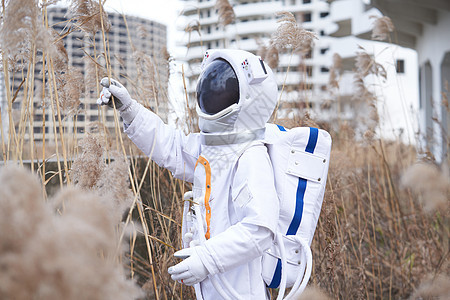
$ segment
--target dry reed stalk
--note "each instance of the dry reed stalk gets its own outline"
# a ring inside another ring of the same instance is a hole
[[[342,65],[342,59],[340,55],[334,52],[333,57],[333,63],[329,71],[329,78],[328,85],[332,87],[333,88],[339,89],[339,82],[340,78],[339,77],[342,73],[343,72]]]
[[[44,116],[42,119],[43,144],[42,147],[42,184],[43,198],[46,199],[46,183],[47,185],[46,176],[46,135],[46,130],[45,132],[46,124],[46,119]],[[43,26],[48,29],[48,21],[47,6],[44,5],[43,9],[42,20]],[[46,98],[45,90],[46,82],[46,75],[43,71],[42,78],[42,99]],[[42,59],[42,70],[46,70],[46,54],[43,50]],[[45,116],[46,114],[46,110],[45,105],[41,105],[43,110],[42,115]]]
[[[67,182],[69,183],[71,182],[69,174],[68,161],[66,145],[65,146],[64,129],[61,114],[60,102],[59,100],[58,91],[58,87],[56,81],[56,74],[53,63],[53,59],[50,57],[48,60],[50,68],[50,73],[51,83],[53,84],[52,88],[54,88],[54,96],[56,103],[55,103],[58,121],[58,125],[61,144],[62,150],[63,151],[64,167]],[[56,130],[56,123],[55,126],[55,132]],[[52,107],[52,112],[53,110],[53,105]],[[58,145],[58,143],[54,144]]]
[[[185,27],[184,31],[188,33],[189,37],[188,38],[187,48],[189,51],[190,45],[191,35],[192,31],[196,31],[201,39],[201,25],[199,21],[197,20],[193,20]],[[200,46],[203,47],[203,41],[204,40],[200,39]]]
[[[1,107],[0,108],[0,133],[1,137],[2,151],[3,160],[4,162],[8,161],[6,160],[7,154],[6,155],[5,137],[5,132],[3,126],[3,121],[2,117],[3,111]]]
[[[36,48],[34,45],[31,67],[31,77],[30,84],[28,89],[30,90],[30,99],[29,103],[31,103],[31,105],[29,109],[29,132],[30,138],[32,142],[30,142],[31,162],[31,167],[32,173],[34,170],[34,126],[34,120],[33,122],[34,116],[34,85],[35,81],[34,77],[35,71],[36,51]]]
[[[149,261],[151,268],[153,278],[155,278],[155,273],[154,273],[152,253],[149,238],[147,223],[145,222],[143,213],[141,207],[137,204],[137,208],[139,216],[144,233],[144,238],[146,243]],[[106,61],[106,65],[108,72],[108,77],[111,78],[111,67],[110,63],[109,46],[107,50],[107,42],[105,32],[103,17],[103,8],[101,4],[101,0],[99,0],[100,19],[101,29],[103,40],[105,57]],[[114,99],[112,100],[113,106],[115,125],[118,133],[120,144],[124,158],[126,159],[126,154],[121,133],[119,121],[115,104]],[[136,200],[139,195],[134,184],[133,176],[128,166],[128,173],[135,198]],[[159,295],[157,287],[154,281],[154,288],[156,299],[159,299]],[[135,204],[135,200],[132,206],[134,208]]]

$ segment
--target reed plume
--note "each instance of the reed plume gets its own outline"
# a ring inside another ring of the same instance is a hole
[[[64,114],[69,115],[76,114],[78,111],[81,103],[80,99],[82,95],[84,88],[84,80],[83,76],[81,72],[78,68],[74,67],[67,66],[67,70],[55,72],[56,88],[58,95],[59,104],[61,109]]]
[[[450,178],[435,165],[430,163],[418,163],[411,166],[404,172],[401,182],[403,186],[411,189],[415,193],[419,195],[419,202],[424,206],[425,210],[431,213],[437,211],[444,214],[448,213],[450,194]]]
[[[75,26],[80,30],[93,37],[98,31],[103,31],[107,32],[111,29],[111,24],[108,19],[108,16],[103,7],[100,7],[99,1],[93,0],[72,0],[70,4],[68,9],[67,16],[75,19],[76,21]],[[102,20],[103,22],[103,29],[102,26]]]
[[[418,288],[409,299],[412,300],[448,300],[450,297],[450,276],[443,274],[436,275],[429,276]]]
[[[384,41],[388,39],[389,38],[389,34],[395,30],[395,28],[393,24],[391,19],[389,17],[385,16],[382,17],[370,16],[371,19],[374,19],[372,33],[371,37],[373,40]]]
[[[306,300],[310,299],[319,300],[330,300],[330,299],[323,291],[318,288],[314,286],[309,286],[311,287],[307,287],[301,295],[293,295],[292,299],[297,300]]]
[[[356,53],[356,63],[355,61],[356,72],[363,78],[370,74],[383,77],[385,79],[387,79],[387,73],[385,69],[381,64],[376,62],[374,57],[366,52],[364,51],[359,51],[357,52]]]
[[[151,108],[150,105],[150,99],[158,99],[158,97],[160,90],[158,87],[157,72],[154,62],[153,58],[147,54],[142,51],[137,50],[133,52],[133,58],[135,62],[137,69],[137,76],[139,84],[138,93],[138,97],[144,106],[150,109],[155,109],[155,107]]]
[[[3,50],[6,50],[13,54],[24,50],[24,48],[30,48],[32,42],[36,42],[46,36],[46,32],[40,20],[40,11],[37,0],[11,0],[6,2],[6,5],[0,31],[0,42]]]
[[[278,67],[279,61],[279,52],[277,48],[274,45],[270,44],[267,47],[262,41],[258,40],[257,39],[257,43],[259,47],[257,53],[272,69],[276,69]]]
[[[106,206],[110,207],[110,215],[114,216],[114,219],[119,223],[124,212],[131,204],[133,199],[133,195],[131,191],[128,173],[128,162],[119,154],[114,155],[115,158],[107,164],[104,159],[105,150],[98,137],[92,134],[87,134],[79,144],[82,149],[81,155],[75,159],[70,172],[71,177],[76,187],[93,192],[100,197]]]
[[[215,9],[217,9],[218,13],[219,24],[220,24],[225,27],[225,26],[230,24],[234,22],[236,17],[235,14],[233,7],[230,4],[228,0],[217,0],[215,5]]]
[[[115,236],[115,224],[108,211],[96,195],[72,188],[61,191],[46,203],[42,198],[39,182],[36,177],[27,171],[14,167],[0,169],[0,178],[2,185],[0,192],[0,243],[0,264],[2,268],[0,275],[0,298],[21,300],[32,299],[47,299],[51,300],[64,299],[72,300],[79,299],[136,299],[142,295],[134,282],[125,278],[122,265],[118,264],[115,255],[118,240]]]
[[[293,14],[287,11],[284,11],[275,13],[277,17],[282,17],[276,22],[281,23],[271,38],[270,44],[273,45],[279,49],[284,49],[289,48],[293,51],[300,51],[303,53],[307,53],[313,48],[314,44],[314,40],[317,39],[315,33],[306,30],[300,27],[297,23],[295,18]]]
[[[93,189],[102,174],[105,167],[103,160],[103,154],[104,150],[98,138],[91,134],[87,134],[79,143],[82,151],[81,155],[75,160],[72,166],[70,173],[71,178],[75,185],[83,189]]]

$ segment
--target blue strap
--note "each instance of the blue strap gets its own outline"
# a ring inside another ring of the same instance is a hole
[[[302,217],[304,202],[304,196],[306,189],[307,184],[307,180],[299,177],[296,195],[296,203],[294,215],[286,234],[287,235],[294,235],[297,233]]]
[[[280,131],[286,131],[286,130],[283,126],[276,124]]]
[[[306,152],[313,153],[315,149],[317,143],[318,135],[318,129],[316,128],[310,128],[310,133],[308,143],[305,150]]]
[[[296,194],[296,204],[295,209],[294,216],[287,231],[286,235],[295,235],[299,228],[301,222],[303,210],[304,202],[304,197],[307,185],[307,180],[299,177],[298,184]],[[305,149],[306,152],[313,153],[317,144],[318,134],[318,128],[310,128],[310,132],[308,141],[307,145]],[[279,258],[276,268],[269,288],[277,288],[281,281],[281,261]]]
[[[279,285],[281,281],[281,268],[282,266],[281,259],[278,259],[278,260],[274,275],[270,285],[267,287],[272,288],[277,288]]]

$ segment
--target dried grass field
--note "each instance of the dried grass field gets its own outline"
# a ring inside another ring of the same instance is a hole
[[[171,281],[166,269],[177,262],[172,254],[181,247],[181,223],[184,192],[190,190],[190,185],[173,178],[170,172],[157,166],[141,153],[125,136],[117,113],[114,108],[114,130],[107,130],[105,123],[105,108],[98,108],[98,122],[91,123],[85,131],[68,130],[85,112],[80,105],[95,104],[101,76],[117,78],[111,65],[107,32],[110,24],[100,2],[91,0],[71,0],[69,6],[70,19],[64,32],[55,31],[48,22],[47,7],[59,1],[2,0],[0,33],[1,61],[5,106],[1,106],[0,223],[0,299],[10,300],[47,299],[195,299],[193,289]],[[365,100],[369,109],[365,123],[355,125],[343,120],[333,124],[314,121],[304,107],[301,117],[288,119],[273,117],[275,122],[288,127],[315,126],[329,131],[334,140],[325,198],[312,246],[314,265],[309,287],[298,299],[450,299],[449,230],[449,207],[450,185],[447,156],[439,163],[425,148],[380,136],[376,97],[365,85],[366,76],[386,76],[383,68],[373,56],[363,51],[357,54],[354,97]],[[275,70],[279,51],[301,56],[314,46],[315,35],[301,28],[289,12],[279,13],[279,27],[268,46],[261,45],[260,54]],[[89,42],[98,37],[103,48],[87,42],[86,60],[92,65],[87,73],[70,66],[62,37],[81,31]],[[160,83],[157,76],[148,75],[132,88],[134,95],[154,94]],[[52,140],[37,141],[34,137],[36,110],[49,112],[50,121],[43,118],[40,132],[54,132]],[[374,36],[384,40],[394,29],[387,18],[382,18],[375,23]],[[339,84],[340,56],[336,55],[330,74],[329,89],[335,89]],[[136,62],[139,72],[151,72],[152,57],[140,52]],[[221,22],[226,25],[234,18],[226,1],[218,1]],[[184,119],[179,121],[185,131],[194,131],[195,111],[188,110]],[[168,102],[167,93],[160,92],[158,102]],[[171,57],[161,53],[169,70]],[[42,70],[37,77],[35,69]]]

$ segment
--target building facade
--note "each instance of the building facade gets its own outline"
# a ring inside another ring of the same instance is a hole
[[[447,37],[450,26],[450,1],[446,0],[420,1],[394,0],[371,0],[368,8],[375,9],[391,19],[395,28],[394,38],[391,42],[403,47],[411,49],[417,52],[415,64],[415,71],[416,77],[409,80],[410,86],[419,85],[418,97],[414,97],[414,105],[417,109],[419,141],[421,150],[433,154],[437,161],[448,163],[449,132],[450,128],[448,99],[450,95],[449,91],[450,73],[450,41]],[[362,38],[370,38],[369,29],[360,21],[354,19],[353,34]],[[346,0],[335,1],[337,5]]]
[[[414,50],[395,45],[389,44],[389,37],[384,41],[372,41],[372,33],[376,19],[383,16],[380,11],[361,0],[335,0],[330,2],[330,23],[326,30],[326,34],[335,38],[330,48],[331,53],[338,53],[342,59],[342,72],[339,79],[339,88],[338,92],[340,111],[346,120],[360,120],[368,117],[370,109],[364,97],[358,98],[355,89],[355,61],[358,53],[367,53],[377,63],[381,64],[386,72],[386,77],[369,75],[364,78],[365,83],[368,88],[376,97],[377,112],[379,117],[379,124],[376,133],[381,137],[391,139],[401,138],[404,143],[417,144],[418,116],[418,90],[417,55]],[[396,33],[386,34],[393,37]]]
[[[281,110],[283,116],[289,116],[308,106],[311,111],[318,111],[323,100],[322,96],[328,81],[328,70],[332,55],[328,52],[332,40],[324,32],[328,23],[329,5],[326,1],[318,0],[239,0],[231,1],[236,17],[235,22],[224,27],[218,24],[218,13],[215,7],[216,0],[190,0],[184,1],[184,8],[182,13],[185,18],[184,27],[180,29],[185,31],[184,39],[179,43],[187,48],[186,56],[178,59],[186,61],[189,67],[185,75],[189,79],[188,92],[190,92],[191,104],[195,103],[195,93],[196,79],[200,72],[200,66],[205,50],[212,48],[228,48],[245,50],[257,54],[263,45],[268,45],[269,40],[279,25],[275,12],[288,11],[295,16],[297,23],[305,29],[314,32],[318,37],[311,52],[304,55],[285,53],[280,53],[278,67],[274,69],[280,89],[284,86],[281,102]],[[286,72],[289,65],[289,71],[286,78]]]
[[[377,94],[380,100],[378,110],[384,126],[380,131],[382,137],[395,137],[402,134],[405,141],[413,140],[417,122],[411,115],[410,99],[416,99],[417,84],[408,84],[417,80],[414,62],[415,52],[399,47],[389,51],[385,51],[386,44],[367,40],[360,36],[360,22],[364,25],[364,34],[371,31],[372,25],[371,14],[382,15],[375,9],[371,10],[362,0],[336,1],[314,0],[267,0],[263,1],[241,0],[230,1],[236,16],[235,22],[225,27],[219,25],[215,0],[184,1],[185,27],[179,29],[185,30],[184,39],[181,44],[187,48],[186,56],[179,58],[188,62],[189,68],[186,72],[186,76],[189,80],[188,91],[190,91],[191,105],[195,103],[195,86],[204,52],[210,48],[233,48],[245,50],[258,54],[262,44],[266,45],[278,26],[276,12],[287,11],[292,13],[301,27],[316,34],[317,39],[311,52],[304,55],[280,53],[278,67],[274,69],[279,87],[281,103],[278,117],[299,119],[305,111],[309,112],[316,121],[336,125],[342,120],[351,124],[361,124],[360,119],[366,116],[368,107],[364,101],[355,96],[354,74],[356,53],[360,50],[359,46],[363,46],[371,55],[377,54],[376,59],[381,61],[388,74],[387,81],[382,83]],[[342,57],[343,72],[339,74],[339,89],[332,88],[330,81],[330,71],[336,53]],[[409,72],[398,72],[394,64],[398,61]]]
[[[163,119],[167,117],[167,101],[157,101],[167,95],[169,71],[165,55],[167,44],[167,30],[165,25],[143,18],[126,16],[126,23],[123,15],[115,13],[108,13],[108,19],[111,26],[105,37],[107,41],[106,51],[109,55],[111,68],[109,72],[105,67],[105,48],[101,31],[92,36],[77,30],[66,8],[61,6],[52,6],[47,9],[49,27],[53,28],[57,34],[63,37],[64,48],[68,61],[68,69],[62,71],[55,66],[55,73],[62,75],[67,72],[74,72],[77,76],[68,78],[79,81],[75,86],[79,90],[74,92],[68,91],[66,96],[73,97],[72,101],[78,101],[78,105],[75,110],[69,113],[62,112],[63,129],[68,135],[81,137],[83,133],[88,132],[95,127],[103,127],[113,135],[115,131],[114,111],[110,109],[102,109],[95,103],[101,89],[97,81],[110,73],[112,78],[116,78],[128,88],[131,93],[140,99],[144,105],[153,110],[158,112]],[[28,129],[24,135],[24,141],[33,139],[37,144],[45,140],[51,143],[55,141],[55,131],[58,136],[60,128],[57,118],[53,117],[57,110],[52,111],[48,91],[48,74],[42,71],[42,63],[36,63],[34,77],[35,82],[32,113],[33,137]],[[22,104],[23,93],[20,85],[24,73],[20,71],[12,74],[10,87],[14,91],[18,91],[17,101],[12,104],[12,109],[19,113],[23,109]],[[4,123],[5,137],[9,136],[8,131],[7,99],[2,89],[2,119]],[[72,82],[57,82],[58,90],[64,90],[66,85]],[[47,89],[42,87],[42,81],[45,77]]]

